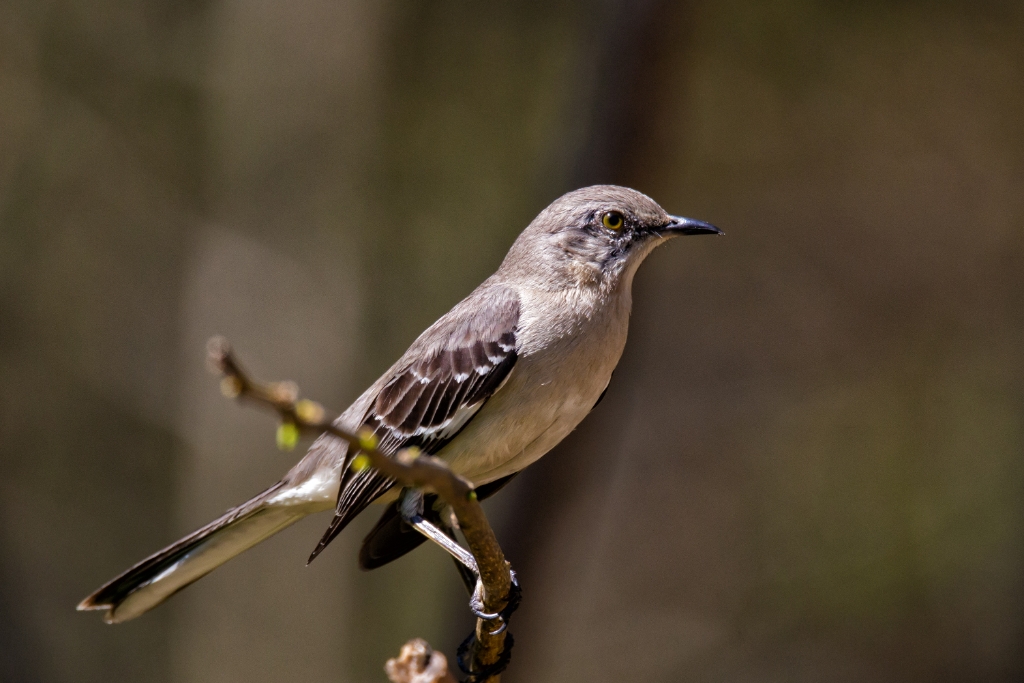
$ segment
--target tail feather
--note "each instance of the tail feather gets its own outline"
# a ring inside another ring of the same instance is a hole
[[[105,584],[78,605],[79,610],[106,610],[105,622],[118,623],[132,619],[151,609],[233,557],[300,519],[314,510],[306,505],[271,505],[266,502],[284,487],[284,483],[278,483],[249,501],[226,512],[223,516],[140,562]]]

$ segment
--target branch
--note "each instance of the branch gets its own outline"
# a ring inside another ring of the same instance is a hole
[[[221,390],[228,397],[248,400],[271,408],[279,414],[282,423],[278,431],[278,444],[284,448],[294,447],[300,433],[320,434],[327,433],[348,443],[356,452],[350,466],[357,470],[371,467],[406,486],[435,493],[452,508],[470,551],[476,560],[483,589],[484,612],[497,615],[508,607],[512,589],[511,569],[470,483],[452,471],[442,459],[420,453],[418,448],[406,448],[391,457],[377,449],[377,438],[368,430],[355,433],[340,425],[338,420],[327,420],[322,406],[310,400],[299,400],[297,386],[290,382],[262,383],[250,377],[239,364],[227,340],[222,337],[214,337],[207,344],[210,368],[222,375]],[[507,632],[502,618],[478,619],[475,630],[476,642],[470,653],[473,671],[487,670],[508,657],[505,646]],[[500,677],[498,673],[475,680],[497,683]]]

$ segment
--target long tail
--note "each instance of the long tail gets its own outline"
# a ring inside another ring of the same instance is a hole
[[[322,507],[299,504],[272,504],[272,499],[287,485],[278,483],[245,503],[227,511],[224,515],[173,544],[145,559],[105,584],[78,605],[78,610],[107,610],[104,620],[109,623],[120,623],[137,617],[161,603],[175,593],[247,549]]]

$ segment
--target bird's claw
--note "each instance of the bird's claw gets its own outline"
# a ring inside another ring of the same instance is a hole
[[[487,620],[500,619],[500,613],[489,613],[484,611],[483,591],[484,589],[482,582],[478,575],[474,591],[469,602],[469,606],[471,611],[477,618]]]
[[[483,590],[484,590],[482,582],[478,576],[475,588],[469,602],[470,611],[479,619],[487,621],[498,620],[500,624],[497,630],[490,632],[490,635],[498,635],[505,631],[508,625],[508,619],[518,606],[521,593],[515,572],[510,569],[511,586],[508,603],[504,609],[499,612],[491,613],[484,611]]]

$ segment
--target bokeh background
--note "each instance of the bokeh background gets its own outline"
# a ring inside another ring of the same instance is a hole
[[[633,185],[673,212],[715,222],[727,238],[677,240],[653,255],[637,277],[631,338],[606,400],[568,440],[487,505],[525,590],[508,681],[1024,681],[1024,5],[1015,1],[944,2],[696,0],[498,2],[319,0],[0,0],[0,680],[16,682],[367,682],[384,680],[381,665],[408,637],[423,636],[450,655],[470,627],[463,589],[442,552],[426,547],[376,573],[356,570],[355,551],[374,514],[360,520],[308,569],[302,565],[328,519],[310,519],[237,559],[137,621],[113,628],[72,608],[103,580],[273,482],[299,455],[275,450],[272,417],[225,401],[203,366],[204,339],[223,332],[260,377],[296,379],[306,394],[339,411],[400,354],[418,333],[492,272],[521,227],[560,193],[595,181]]]

